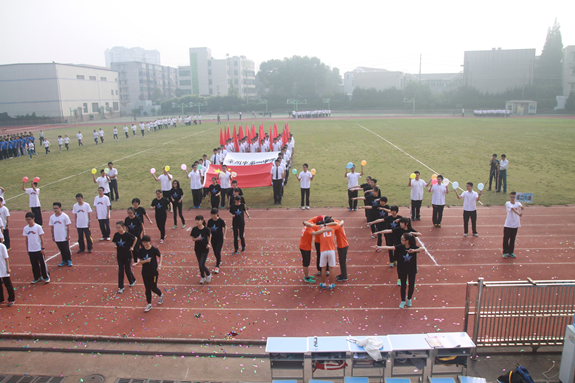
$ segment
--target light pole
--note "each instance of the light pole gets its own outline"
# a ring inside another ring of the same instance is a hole
[[[291,104],[295,105],[296,116],[295,116],[297,120],[298,105],[303,104],[307,104],[307,103],[306,99],[303,100],[289,99],[287,100],[287,104]]]
[[[193,106],[191,102],[189,104],[185,104],[185,103],[180,104],[172,103],[172,108],[179,107],[181,107],[181,116],[183,116],[184,115],[183,108],[186,106],[192,107]]]
[[[264,117],[268,114],[268,100],[258,100],[260,101],[256,104],[265,104],[266,107]]]
[[[328,105],[328,110],[332,109],[330,107],[330,98],[323,98],[322,101],[323,103],[327,103]]]
[[[411,113],[415,114],[415,98],[411,99],[404,98],[403,102],[406,103],[412,103],[413,108],[413,112]]]
[[[191,107],[197,106],[198,108],[198,114],[201,115],[201,106],[207,106],[208,104],[208,102],[206,100],[204,103],[198,102],[199,103],[195,103],[191,102],[190,104],[190,108]]]

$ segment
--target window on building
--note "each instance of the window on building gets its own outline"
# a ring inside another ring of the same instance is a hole
[[[234,80],[234,84],[238,85],[236,84],[238,84],[238,80],[236,79]]]
[[[92,112],[94,113],[98,113],[99,111],[99,104],[97,103],[92,103]]]
[[[213,89],[211,88],[209,88],[209,93],[210,95],[213,94]]]
[[[234,61],[234,66],[238,66],[238,62],[236,61]]]
[[[229,81],[228,81],[230,86],[233,85],[231,78]]]
[[[105,102],[105,110],[109,110],[109,102]]]
[[[115,78],[115,82],[118,82],[118,78]]]
[[[210,68],[208,71],[208,75],[212,75],[212,71]]]
[[[238,70],[234,70],[234,75],[237,76],[238,74]]]
[[[84,75],[77,75],[77,79],[82,80],[86,79],[85,78]]]
[[[191,89],[182,89],[181,92],[182,95],[191,95]]]
[[[114,111],[118,111],[119,109],[119,103],[117,102],[113,102],[113,109]]]
[[[183,77],[189,77],[190,75],[190,71],[180,71],[180,76]]]
[[[118,90],[115,90],[115,94],[118,95]]]
[[[100,77],[100,81],[107,81],[107,78],[105,77]]]
[[[191,80],[180,80],[180,85],[183,86],[191,86]]]
[[[88,113],[88,105],[87,103],[83,103],[83,111],[84,113]]]
[[[113,96],[114,95],[114,91],[112,89],[111,91],[111,95]]]
[[[231,70],[228,70],[228,76],[231,76]]]
[[[96,81],[97,79],[97,77],[95,76],[89,76],[89,79],[93,81]]]
[[[209,79],[209,85],[212,85],[212,79]]]
[[[211,60],[208,60],[208,66],[211,66],[212,63]]]

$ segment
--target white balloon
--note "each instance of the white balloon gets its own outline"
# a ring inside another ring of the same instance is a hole
[[[445,187],[446,186],[450,183],[449,179],[445,178],[442,183]]]

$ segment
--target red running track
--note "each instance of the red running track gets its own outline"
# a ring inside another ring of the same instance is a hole
[[[117,270],[114,245],[110,242],[96,242],[93,254],[73,254],[74,266],[58,268],[59,255],[49,259],[52,283],[31,285],[32,274],[21,231],[24,226],[23,212],[15,212],[10,221],[12,248],[10,252],[13,284],[17,287],[16,305],[12,307],[0,306],[4,334],[65,335],[155,338],[260,340],[270,336],[283,336],[412,333],[440,331],[461,331],[463,326],[466,282],[482,277],[488,280],[572,279],[574,270],[575,206],[529,207],[525,209],[516,244],[517,259],[501,258],[502,228],[505,217],[504,207],[478,207],[478,238],[462,236],[462,211],[460,207],[445,209],[442,228],[436,230],[431,223],[431,208],[422,208],[422,221],[413,223],[429,251],[418,255],[418,274],[413,308],[400,309],[396,270],[389,267],[387,252],[375,253],[371,247],[375,244],[366,225],[363,211],[350,212],[343,208],[314,209],[307,211],[296,209],[254,209],[250,211],[253,218],[246,226],[247,250],[241,255],[231,255],[233,234],[228,232],[220,275],[214,275],[211,285],[199,285],[199,274],[188,231],[196,211],[185,212],[188,225],[187,229],[168,230],[166,243],[158,244],[159,234],[155,226],[148,232],[164,255],[164,267],[160,272],[159,285],[167,297],[161,307],[153,297],[153,310],[144,314],[145,298],[138,267],[135,272],[138,284],[117,295]],[[335,291],[320,290],[317,284],[304,283],[298,246],[303,220],[319,214],[327,214],[344,220],[350,246],[348,257],[348,283],[338,283]],[[54,243],[48,241],[45,252],[49,258],[59,252]],[[111,222],[124,218],[124,211],[113,211]],[[211,252],[207,265],[213,269],[215,260]],[[232,220],[224,213],[223,217],[230,226]],[[94,237],[99,238],[99,228],[94,228]],[[407,208],[401,208],[399,213],[408,214]],[[51,212],[44,212],[45,222]]]

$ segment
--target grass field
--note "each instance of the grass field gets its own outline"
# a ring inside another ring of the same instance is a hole
[[[304,161],[317,170],[311,192],[311,205],[320,207],[347,206],[345,166],[348,162],[368,161],[363,173],[376,178],[390,204],[409,205],[408,176],[417,169],[427,181],[433,173],[429,168],[464,187],[466,181],[486,183],[489,171],[488,163],[492,153],[506,153],[510,163],[508,173],[508,191],[534,193],[535,204],[566,204],[575,202],[575,184],[572,180],[575,142],[575,121],[571,119],[515,118],[506,119],[448,118],[425,119],[299,120],[289,120],[290,130],[296,139],[294,166],[299,171]],[[96,146],[91,138],[94,127],[81,127],[46,130],[46,136],[51,142],[52,153],[45,157],[43,147],[36,147],[39,155],[30,160],[26,157],[0,161],[1,183],[9,209],[28,209],[28,195],[21,195],[21,178],[40,176],[41,200],[44,209],[50,209],[52,201],[60,201],[65,209],[70,209],[75,201],[74,195],[81,191],[89,203],[97,193],[90,171],[94,167],[100,169],[111,159],[119,172],[120,201],[113,208],[127,208],[133,197],[139,197],[145,206],[155,197],[154,192],[159,186],[150,175],[149,169],[171,165],[171,172],[189,192],[189,186],[180,165],[185,162],[188,166],[203,154],[211,155],[211,149],[218,144],[220,128],[212,123],[153,132],[143,139],[137,136],[126,140],[120,127],[120,141],[112,142],[112,126],[105,126],[105,144]],[[248,205],[256,207],[273,207],[273,191],[269,188],[243,189]],[[290,175],[282,207],[299,207],[299,184],[294,176]],[[481,200],[484,204],[501,205],[507,200],[507,196],[486,191]],[[58,153],[57,136],[67,134],[72,138],[70,151]],[[75,138],[78,129],[83,131],[85,146],[78,148]],[[448,205],[462,205],[451,192],[446,199]],[[184,199],[184,208],[191,208],[191,192]],[[431,194],[425,194],[424,205],[430,204]],[[409,156],[387,142],[382,137],[406,152]],[[278,128],[283,126],[284,120],[277,120]],[[269,122],[264,127],[269,131]]]

